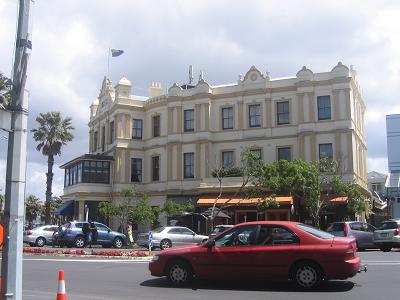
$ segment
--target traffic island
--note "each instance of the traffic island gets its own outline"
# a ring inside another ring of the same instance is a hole
[[[24,253],[36,255],[49,255],[72,256],[84,256],[91,257],[114,258],[142,259],[150,258],[152,257],[147,251],[115,250],[107,250],[85,249],[54,249],[50,248],[28,247],[24,247],[23,250]]]

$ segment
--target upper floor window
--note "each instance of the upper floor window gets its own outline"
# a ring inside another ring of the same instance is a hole
[[[249,105],[249,127],[261,127],[261,105],[257,104],[258,105]]]
[[[194,178],[194,153],[192,152],[190,153],[184,153],[184,178]]]
[[[327,143],[325,144],[319,144],[319,159],[327,159],[328,161],[332,161],[333,159],[333,148],[332,143]]]
[[[285,124],[289,124],[289,101],[286,101],[282,102],[278,102],[277,105],[277,124],[280,125]]]
[[[143,120],[141,119],[133,119],[132,136],[133,139],[142,139],[143,125]]]
[[[155,181],[159,181],[160,175],[160,169],[159,160],[159,156],[154,156],[156,157],[152,157],[152,180]]]
[[[104,153],[105,149],[105,126],[103,126],[102,129],[101,146],[102,144],[101,148]]]
[[[292,157],[291,152],[291,148],[289,147],[281,147],[279,148],[278,149],[278,160],[284,160],[291,161]]]
[[[223,151],[222,154],[222,164],[224,168],[232,168],[234,165],[234,151]]]
[[[233,107],[229,107],[227,108],[223,108],[222,111],[222,129],[233,129]]]
[[[109,135],[110,139],[110,143],[111,145],[114,141],[114,129],[115,131],[114,121],[111,121],[110,124],[109,129],[110,127],[110,131]]]
[[[142,159],[138,158],[132,158],[131,161],[131,182],[142,182]]]
[[[318,115],[318,120],[330,120],[331,118],[331,105],[330,96],[328,95],[326,96],[319,96],[317,97]]]
[[[185,132],[194,131],[194,110],[192,109],[188,110],[184,110],[184,130]]]
[[[158,114],[157,116],[153,116],[153,137],[157,137],[160,136],[160,117]]]

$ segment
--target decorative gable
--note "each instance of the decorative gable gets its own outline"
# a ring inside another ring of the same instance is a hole
[[[257,83],[261,83],[266,81],[264,75],[253,65],[249,70],[244,77],[242,81],[244,83],[250,83],[252,84]]]
[[[350,75],[350,70],[347,66],[342,64],[343,63],[339,61],[337,65],[331,70],[332,78],[339,77],[349,77]]]
[[[299,81],[312,81],[314,78],[314,73],[309,69],[305,66],[303,66],[301,70],[297,72],[296,77],[297,77]]]

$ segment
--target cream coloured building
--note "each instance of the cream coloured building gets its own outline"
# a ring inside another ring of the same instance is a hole
[[[294,77],[272,78],[268,72],[264,74],[253,66],[236,83],[211,86],[201,77],[195,86],[173,84],[166,93],[158,83],[151,83],[147,97],[133,95],[136,87],[127,79],[123,77],[113,89],[110,79],[104,79],[99,95],[90,108],[89,135],[89,153],[61,166],[66,170],[63,200],[75,205],[74,218],[84,219],[85,205],[92,208],[91,213],[95,213],[98,201],[118,201],[117,192],[134,184],[138,190],[149,193],[151,206],[162,206],[168,198],[180,201],[190,200],[199,207],[206,207],[217,191],[217,182],[209,172],[216,165],[234,166],[240,164],[240,153],[244,148],[249,147],[259,152],[262,158],[270,162],[280,159],[301,159],[313,161],[325,156],[338,160],[347,179],[354,180],[367,190],[366,155],[366,144],[364,130],[364,119],[365,107],[355,71],[339,62],[330,72],[314,73],[304,66]],[[254,219],[254,208],[244,207],[230,214],[233,222]],[[265,214],[264,218],[292,219],[290,208],[292,201],[285,199],[277,215]],[[240,184],[240,178],[228,178],[224,182],[225,192],[234,191]],[[161,217],[161,224],[167,220]]]

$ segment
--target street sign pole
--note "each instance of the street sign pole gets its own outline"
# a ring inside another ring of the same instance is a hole
[[[25,89],[27,67],[29,54],[27,49],[32,49],[29,32],[29,16],[30,0],[20,0],[15,53],[13,69],[12,88],[12,93],[11,102],[8,109],[11,113],[11,124],[8,139],[8,149],[6,175],[5,204],[4,215],[4,238],[3,253],[1,265],[2,284],[1,291],[1,299],[7,299],[22,300],[22,264],[23,242],[24,205],[25,191],[26,165],[27,126],[28,116],[28,98]]]
[[[149,231],[148,237],[148,241],[149,255],[152,255],[153,239],[153,236],[152,231]]]

